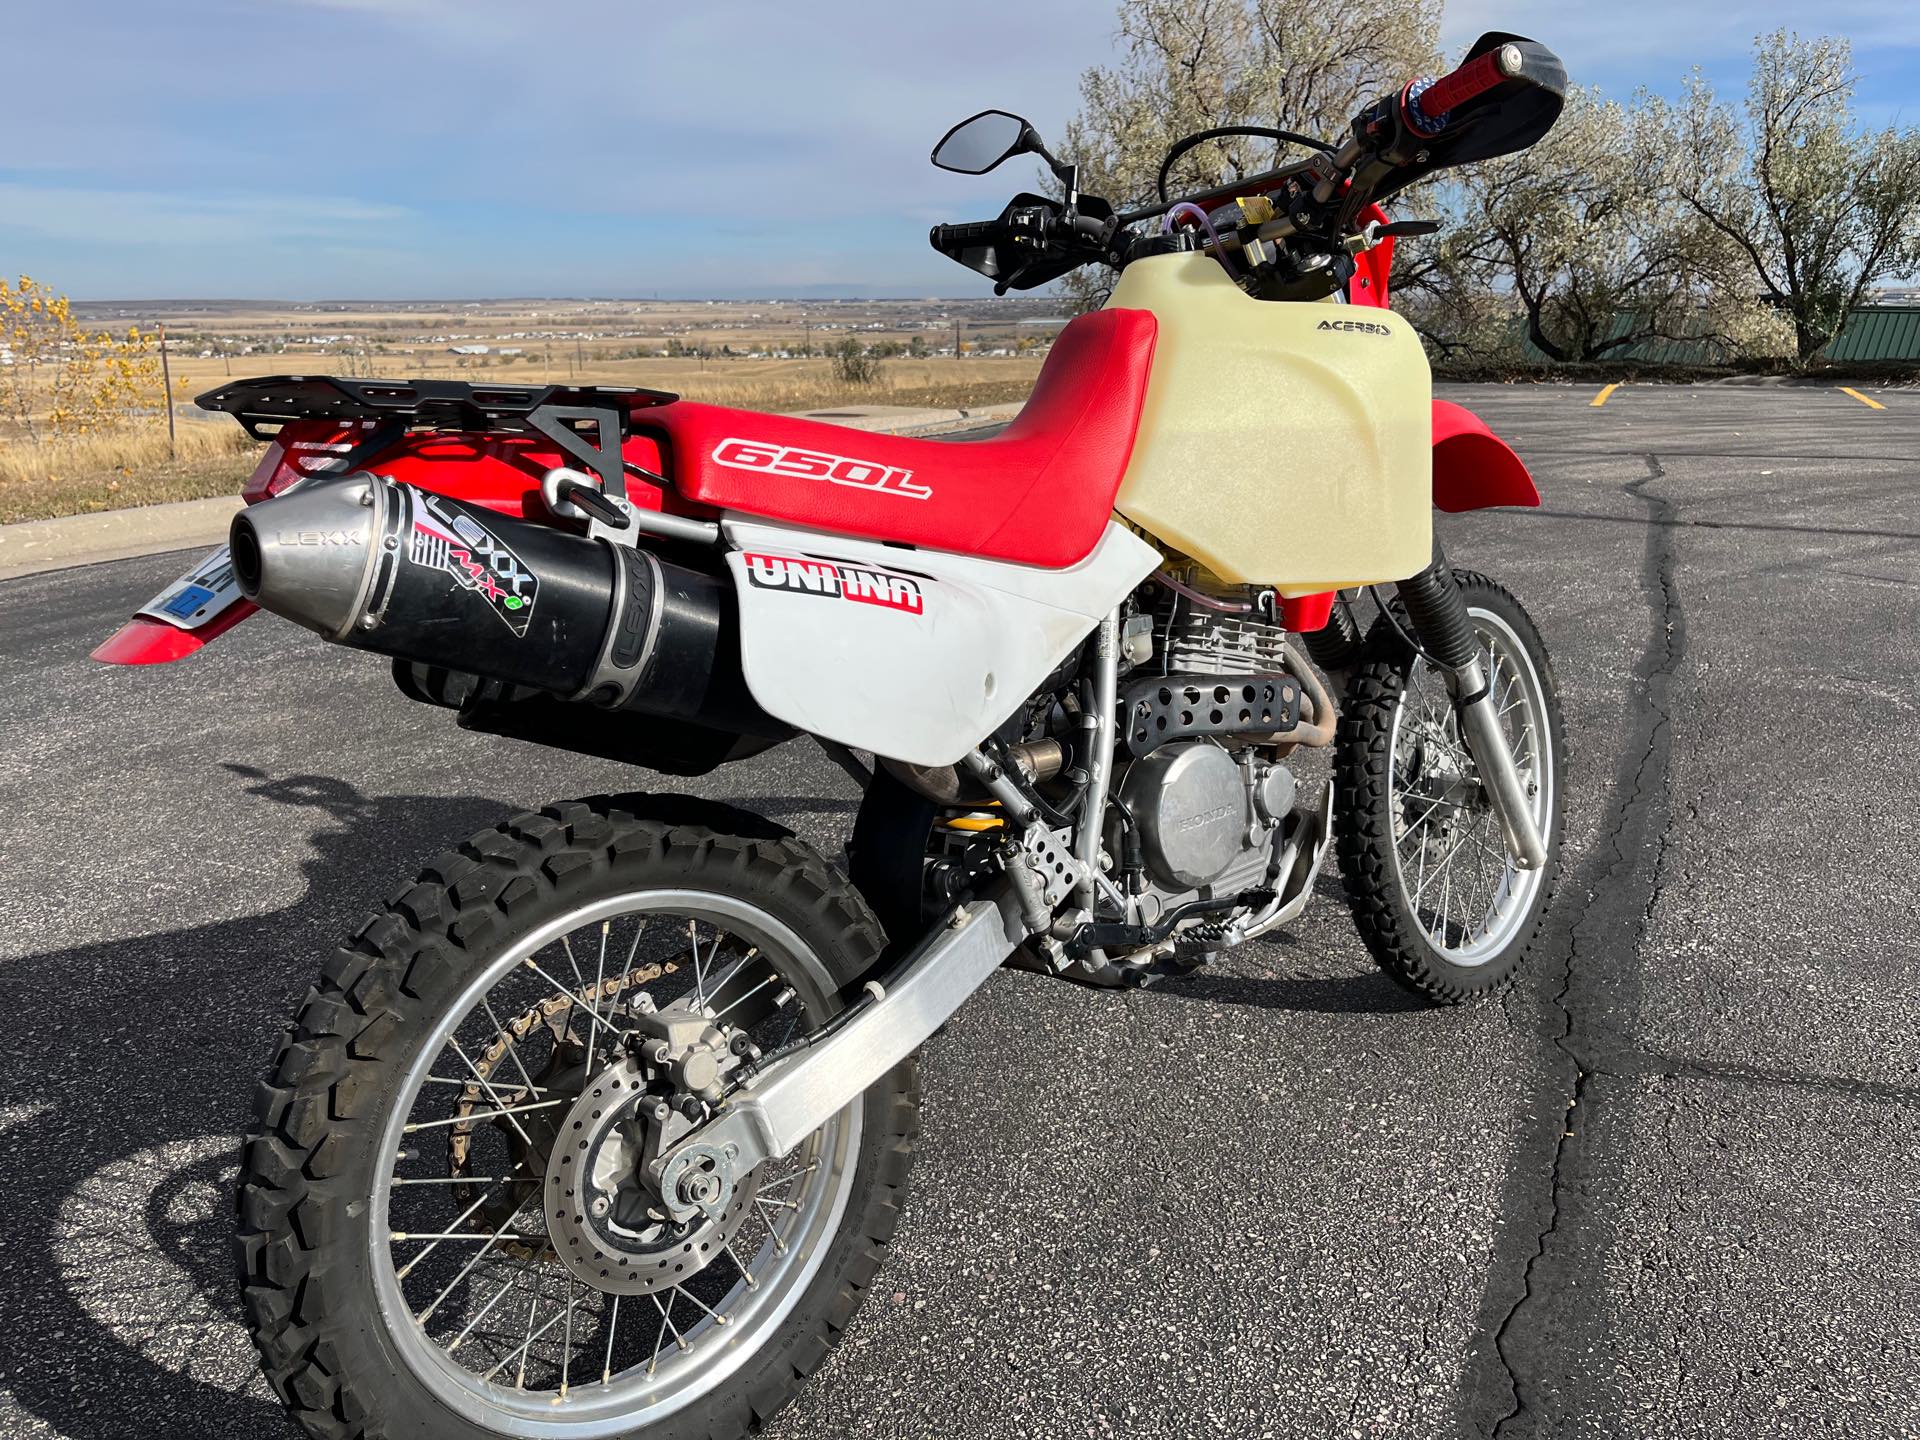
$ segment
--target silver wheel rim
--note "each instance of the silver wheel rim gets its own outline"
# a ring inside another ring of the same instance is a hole
[[[538,1259],[510,1258],[482,1239],[437,1242],[470,1268],[458,1282],[465,1303],[451,1314],[437,1278],[423,1287],[405,1263],[421,1252],[423,1239],[396,1243],[392,1218],[396,1188],[417,1181],[396,1171],[394,1161],[443,1109],[432,1100],[416,1115],[424,1090],[453,1088],[443,1082],[470,1061],[448,1047],[504,980],[530,960],[566,983],[574,978],[568,942],[585,931],[597,945],[626,918],[640,934],[655,920],[689,921],[752,947],[793,987],[809,1027],[821,1022],[835,985],[819,957],[791,930],[753,905],[705,891],[649,890],[614,896],[582,906],[544,925],[487,965],[444,1011],[412,1060],[384,1122],[368,1220],[371,1273],[385,1331],[407,1367],[441,1402],[503,1434],[590,1440],[658,1421],[711,1392],[751,1359],[791,1312],[825,1262],[852,1190],[862,1124],[861,1103],[851,1104],[784,1161],[765,1168],[753,1206],[760,1220],[750,1241],[742,1229],[735,1274],[714,1261],[667,1295],[609,1295],[572,1280],[553,1262],[542,1275]],[[516,1337],[531,1336],[518,1360],[497,1344],[481,1349],[474,1337],[509,1327]],[[516,1241],[542,1208],[522,1200],[507,1222]],[[471,1217],[446,1230],[410,1235],[494,1234],[491,1222],[469,1232]],[[576,998],[601,1002],[601,980],[575,990]],[[479,1318],[451,1354],[447,1344],[477,1312]],[[453,1222],[464,1207],[448,1204],[442,1214]],[[597,950],[585,956],[588,975],[601,956]],[[510,1104],[477,1114],[503,1117]],[[439,1305],[422,1324],[422,1305]],[[696,985],[701,937],[694,941]]]
[[[1425,948],[1454,966],[1476,969],[1498,958],[1524,924],[1545,877],[1544,870],[1525,871],[1515,866],[1460,732],[1442,676],[1416,655],[1393,718],[1388,769],[1394,877]],[[1469,607],[1496,709],[1543,835],[1548,832],[1557,780],[1541,677],[1519,636],[1506,620],[1490,610]]]

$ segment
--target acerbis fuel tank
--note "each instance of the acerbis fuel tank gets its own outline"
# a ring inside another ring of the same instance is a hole
[[[1244,294],[1209,256],[1189,254],[1147,257],[1127,267],[1108,305],[1152,311],[1158,319],[1158,333],[1144,410],[1115,507],[1125,518],[1229,582],[1273,585],[1286,595],[1403,579],[1427,565],[1431,550],[1431,378],[1423,349],[1410,324],[1390,311],[1317,303],[1257,301]]]

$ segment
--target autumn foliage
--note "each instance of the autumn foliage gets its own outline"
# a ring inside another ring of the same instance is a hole
[[[0,278],[0,425],[26,441],[93,435],[162,415],[163,401],[157,332],[130,327],[123,335],[88,330],[74,315],[69,299],[25,275],[13,283]]]

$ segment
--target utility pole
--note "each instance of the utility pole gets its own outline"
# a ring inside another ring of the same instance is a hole
[[[803,312],[802,318],[804,334],[803,357],[811,357],[811,328],[810,321]]]
[[[169,442],[169,460],[177,460],[175,421],[165,325],[157,321]]]
[[[954,348],[956,360],[960,358],[963,353],[961,347],[961,322],[957,313],[954,319]]]

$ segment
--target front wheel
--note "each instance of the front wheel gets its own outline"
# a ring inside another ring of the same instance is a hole
[[[1371,954],[1388,974],[1434,1004],[1457,1004],[1496,989],[1513,976],[1535,937],[1557,874],[1562,832],[1563,726],[1550,659],[1534,624],[1513,594],[1480,574],[1456,571],[1490,682],[1494,703],[1546,845],[1545,864],[1532,872],[1517,868],[1460,730],[1443,676],[1401,642],[1389,641],[1351,679],[1336,742],[1336,768],[1343,805],[1337,819],[1338,855],[1358,927]]]
[[[719,1166],[698,1178],[702,1209],[678,1214],[648,1182],[646,1163],[721,1100],[741,1067],[819,1028],[842,1007],[841,995],[880,956],[885,937],[858,895],[810,849],[788,837],[726,834],[727,811],[712,826],[664,823],[603,799],[517,816],[438,859],[340,952],[307,998],[258,1094],[256,1125],[243,1150],[239,1259],[246,1318],[274,1390],[312,1436],[345,1437],[732,1437],[757,1431],[819,1364],[861,1303],[893,1231],[918,1120],[914,1062],[907,1061],[783,1159],[738,1176]]]

